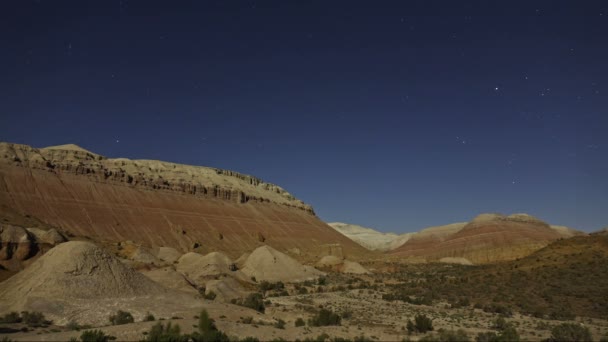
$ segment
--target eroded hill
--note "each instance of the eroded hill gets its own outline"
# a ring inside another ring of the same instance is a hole
[[[265,243],[302,260],[316,261],[320,255],[343,254],[353,258],[369,254],[367,250],[332,229],[317,218],[310,206],[297,199],[280,187],[250,176],[226,170],[148,160],[110,159],[73,145],[65,145],[38,149],[25,145],[0,143],[0,214],[5,222],[23,225],[34,223],[48,228],[53,227],[67,235],[85,237],[101,242],[112,243],[131,240],[147,246],[169,246],[185,252],[194,250],[203,253],[221,250],[234,259]]]

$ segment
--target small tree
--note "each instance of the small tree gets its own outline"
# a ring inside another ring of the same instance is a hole
[[[201,334],[212,331],[217,329],[216,328],[214,322],[209,316],[206,310],[203,309],[200,314],[199,317],[198,327]]]
[[[552,329],[552,334],[549,340],[555,342],[570,341],[584,341],[582,342],[592,341],[591,333],[590,333],[589,329],[581,324],[573,323],[563,323],[556,326]]]

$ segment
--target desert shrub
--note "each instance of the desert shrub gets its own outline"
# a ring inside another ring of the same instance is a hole
[[[108,335],[106,335],[103,331],[99,330],[85,330],[80,336],[80,340],[83,342],[107,342],[111,340],[115,340],[117,338],[116,337]]]
[[[251,324],[253,321],[253,317],[249,316],[245,317],[241,317],[241,323],[246,324]]]
[[[407,329],[409,333],[412,333],[416,331],[415,325],[412,321],[408,319],[406,326]]]
[[[469,341],[468,336],[465,331],[461,329],[455,330],[449,330],[439,329],[438,333],[432,334],[423,337],[418,341],[423,341],[428,342],[433,341],[433,342],[437,341],[446,342],[465,342]]]
[[[22,322],[30,326],[38,327],[41,326],[46,326],[52,323],[50,322],[52,321],[45,320],[45,319],[44,315],[40,312],[33,312],[23,311],[21,314],[21,318]]]
[[[506,341],[512,342],[516,342],[520,341],[520,337],[516,329],[510,323],[506,328],[499,333],[498,337],[498,341],[503,341],[508,342]]]
[[[264,312],[265,310],[262,294],[255,292],[257,293],[252,293],[248,295],[245,299],[246,300],[237,300],[235,303],[239,305],[251,308],[259,312]]]
[[[308,289],[305,287],[300,287],[298,290],[298,294],[308,294]]]
[[[156,320],[154,316],[152,314],[148,312],[144,318],[144,321],[154,321]]]
[[[506,328],[505,328],[497,334],[494,332],[489,332],[479,333],[476,337],[476,342],[516,342],[520,341],[520,337],[518,333],[514,327],[509,323]]]
[[[425,333],[428,331],[432,331],[433,329],[432,320],[428,317],[425,315],[416,315],[414,320],[415,328],[416,331],[421,333]]]
[[[507,327],[507,323],[505,319],[502,317],[498,317],[494,322],[493,326],[492,327],[497,330],[499,330],[499,331],[504,329]]]
[[[491,303],[491,304],[484,306],[483,311],[491,313],[496,313],[502,315],[506,317],[511,317],[513,314],[512,310],[508,307],[500,304],[495,303]]]
[[[215,292],[213,291],[209,291],[209,293],[204,294],[203,297],[208,300],[214,300],[216,297],[217,296]]]
[[[19,314],[20,313],[14,312],[10,312],[5,315],[0,317],[0,323],[19,323],[23,320],[22,319]]]
[[[576,316],[572,313],[571,309],[561,308],[560,308],[549,313],[548,318],[552,320],[563,320],[561,321],[570,320],[574,320]]]
[[[327,309],[321,309],[318,314],[313,317],[309,322],[309,326],[321,326],[340,325],[341,321],[341,317],[337,314]]]
[[[240,340],[239,342],[259,342],[259,339],[255,337],[251,337],[249,336],[245,338]]]
[[[319,277],[317,280],[317,284],[320,285],[326,285],[327,283],[327,278],[325,277]]]
[[[275,283],[271,283],[267,281],[262,281],[259,286],[260,286],[260,290],[264,293],[271,290],[283,290],[285,287],[283,282],[279,281]]]
[[[305,321],[301,318],[298,318],[295,322],[295,324],[294,322],[295,327],[300,327],[305,325]]]
[[[482,333],[478,333],[475,339],[476,342],[497,342],[498,340],[498,335],[494,332],[480,332]]]
[[[167,325],[163,325],[163,324],[159,322],[150,329],[146,335],[146,341],[151,342],[159,342],[163,341],[178,342],[185,342],[189,340],[189,335],[181,335],[181,327],[177,324],[173,325],[170,321]]]
[[[358,336],[353,339],[354,342],[373,342],[373,340],[362,335],[360,336]]]
[[[76,331],[80,330],[80,326],[77,322],[73,321],[69,321],[66,325],[66,328],[69,330],[76,330]]]
[[[591,333],[588,328],[580,324],[574,323],[563,323],[556,326],[552,329],[552,333],[549,341],[555,342],[570,341],[592,341]]]
[[[134,319],[131,313],[124,311],[120,310],[114,315],[109,316],[109,320],[112,324],[113,325],[120,325],[124,324],[133,323]]]
[[[284,320],[280,319],[278,319],[278,320],[274,325],[275,328],[280,329],[284,329],[285,327],[286,322]]]

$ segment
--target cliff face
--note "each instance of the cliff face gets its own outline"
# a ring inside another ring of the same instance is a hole
[[[488,263],[515,259],[524,257],[560,238],[567,238],[580,233],[573,230],[560,227],[553,227],[542,221],[526,214],[517,214],[506,216],[495,214],[481,214],[470,222],[450,225],[423,230],[397,249],[393,251],[393,255],[401,257],[427,261],[438,261],[445,258],[455,258],[475,264]]]
[[[234,258],[263,244],[268,244],[280,250],[293,251],[296,257],[313,259],[324,251],[323,244],[340,244],[344,253],[355,256],[368,253],[363,248],[332,229],[316,217],[310,206],[295,198],[280,187],[253,177],[230,171],[147,160],[109,159],[73,145],[67,145],[38,149],[24,145],[0,143],[0,216],[6,221],[20,219],[40,222],[71,235],[88,237],[97,241],[116,242],[130,240],[149,246],[168,246],[184,251],[196,250],[204,253],[217,250],[225,252]]]

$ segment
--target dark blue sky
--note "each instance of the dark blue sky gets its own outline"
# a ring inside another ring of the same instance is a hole
[[[428,226],[468,220],[480,212],[526,212],[548,221],[589,231],[608,225],[608,1],[505,1],[501,2],[429,1],[179,1],[18,1],[0,2],[0,140],[37,146],[74,143],[109,157],[156,159],[237,170],[280,185],[312,206],[323,220],[362,224],[384,231],[407,232]]]

